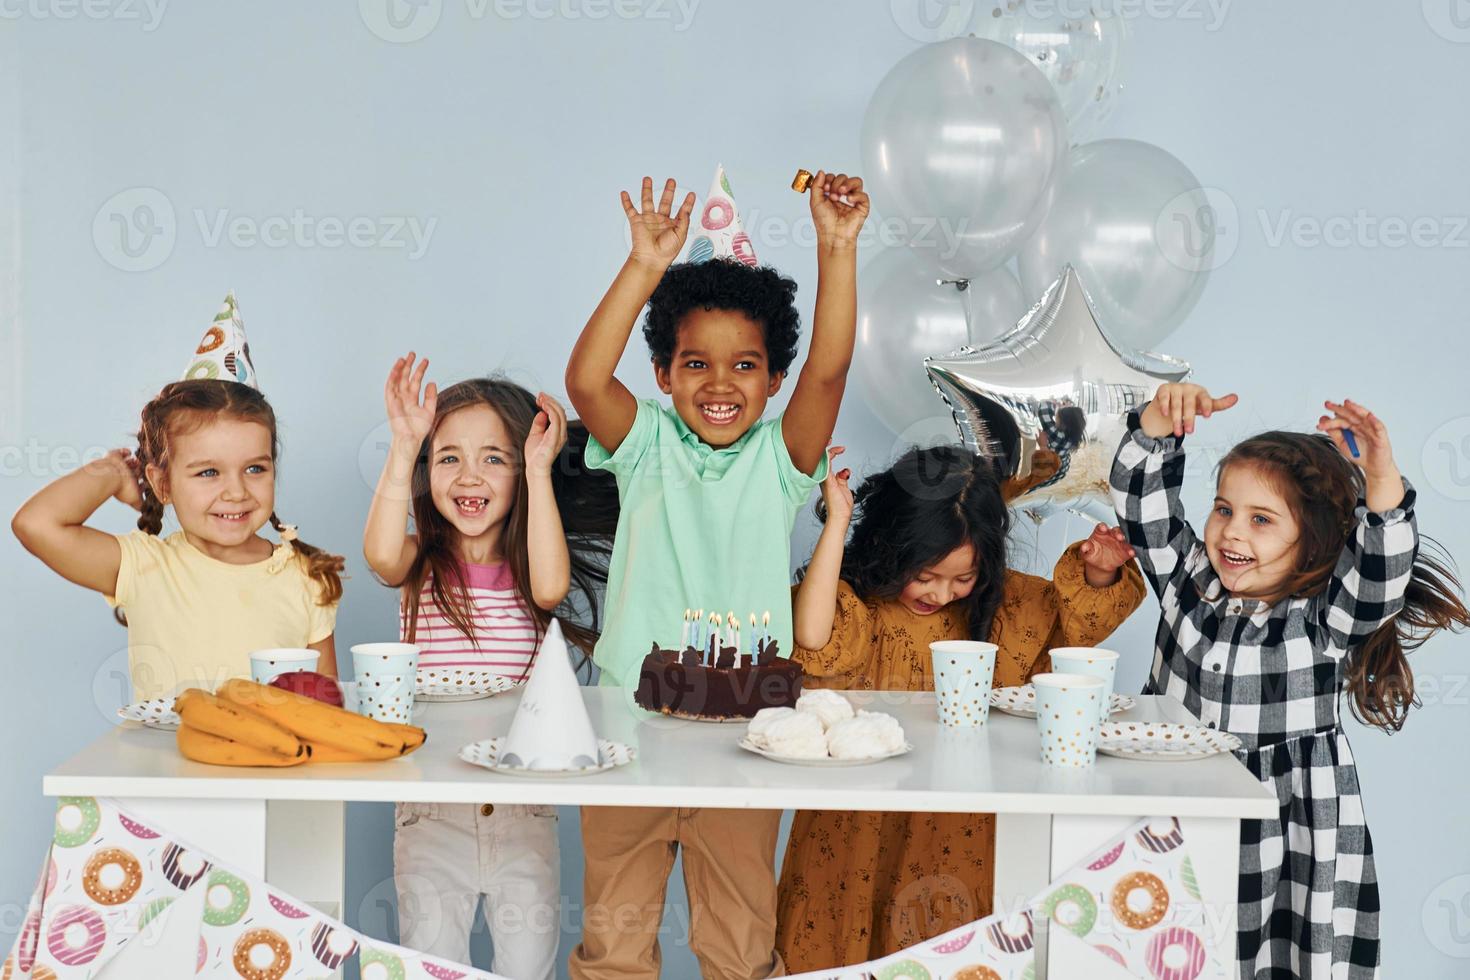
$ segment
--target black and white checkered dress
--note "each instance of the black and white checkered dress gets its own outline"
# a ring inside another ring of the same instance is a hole
[[[1338,714],[1346,652],[1400,611],[1417,546],[1413,490],[1407,486],[1401,506],[1385,513],[1369,513],[1361,500],[1356,513],[1357,525],[1324,592],[1309,599],[1289,599],[1270,605],[1229,595],[1210,564],[1202,541],[1187,523],[1179,497],[1185,461],[1180,438],[1153,439],[1141,433],[1135,413],[1115,459],[1110,481],[1118,518],[1162,607],[1148,691],[1175,696],[1206,723],[1241,737],[1244,764],[1277,794],[1279,817],[1242,823],[1237,949],[1242,978],[1308,977],[1338,980],[1377,977],[1379,958],[1379,892],[1355,766]]]

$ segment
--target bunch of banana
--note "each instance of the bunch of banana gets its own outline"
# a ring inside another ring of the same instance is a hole
[[[411,753],[424,743],[426,736],[421,728],[376,721],[302,695],[241,679],[227,681],[214,696],[200,690],[185,691],[175,703],[183,723],[178,732],[178,748],[189,759],[220,765],[263,766],[290,766],[309,761],[329,762],[380,761]]]

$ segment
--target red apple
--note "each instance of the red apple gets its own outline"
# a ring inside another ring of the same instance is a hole
[[[312,671],[298,671],[280,674],[271,681],[271,685],[300,695],[306,696],[336,707],[344,707],[344,702],[341,690],[333,678]]]

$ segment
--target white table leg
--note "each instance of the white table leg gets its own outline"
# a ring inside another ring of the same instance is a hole
[[[267,834],[264,877],[272,885],[334,918],[345,920],[345,804],[339,801],[299,801],[273,800],[266,802]]]
[[[127,798],[117,801],[123,809],[246,872],[259,877],[289,895],[333,917],[343,919],[345,881],[345,805],[339,801],[290,801]]]
[[[188,799],[140,797],[117,799],[119,806],[145,823],[156,827],[167,836],[172,835],[208,853],[225,859],[230,865],[262,878],[266,877],[267,815],[265,800]]]
[[[1026,909],[1030,900],[1051,882],[1052,816],[1041,814],[1001,814],[996,815],[996,842],[994,860],[993,913],[1015,914]],[[1047,963],[1044,922],[1036,922],[1036,978],[1045,980]]]
[[[1203,938],[1215,949],[1223,970],[1212,977],[1207,973],[1201,974],[1201,980],[1234,976],[1235,928],[1239,856],[1239,819],[1181,818],[1180,822],[1203,898],[1203,921],[1197,924]],[[1138,817],[1103,817],[1057,816],[1052,818],[1051,878],[1059,877],[1122,830],[1137,821]],[[1102,980],[1129,980],[1130,973],[1092,950],[1083,940],[1064,929],[1054,929],[1038,947],[1038,963],[1043,945],[1053,978],[1087,977]],[[1046,974],[1038,969],[1037,980],[1045,980]]]

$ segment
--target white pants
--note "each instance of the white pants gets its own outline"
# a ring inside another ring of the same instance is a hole
[[[468,964],[469,937],[479,897],[485,896],[485,915],[493,943],[492,972],[517,980],[553,980],[560,932],[559,856],[556,808],[548,806],[398,803],[395,807],[394,868],[401,944],[428,954]]]

